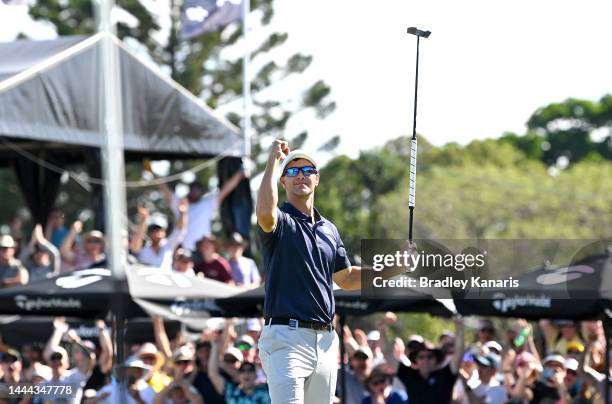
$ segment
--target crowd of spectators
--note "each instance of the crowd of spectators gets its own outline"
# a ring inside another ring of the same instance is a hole
[[[246,288],[256,287],[262,282],[262,276],[254,260],[243,255],[248,242],[241,234],[235,233],[222,242],[212,234],[212,222],[215,210],[244,177],[244,172],[239,171],[227,181],[219,191],[204,194],[202,186],[196,182],[191,184],[186,198],[178,198],[165,183],[159,187],[168,208],[174,213],[171,220],[162,219],[159,212],[151,212],[144,206],[138,206],[135,229],[129,236],[128,248],[131,261],[158,268],[166,272],[176,271],[191,276],[199,276]],[[61,209],[52,209],[44,228],[41,223],[34,226],[29,242],[22,241],[20,226],[13,226],[13,234],[0,235],[0,288],[16,285],[22,285],[74,271],[106,266],[105,235],[99,230],[84,231],[84,224],[79,218],[66,227],[66,219]],[[173,230],[168,234],[170,224]]]
[[[344,393],[344,402],[350,404],[459,403],[603,403],[605,380],[605,344],[601,322],[593,321],[578,323],[541,321],[533,325],[523,320],[505,323],[506,329],[496,329],[490,321],[480,321],[473,336],[464,334],[464,320],[455,319],[455,330],[442,332],[434,342],[414,333],[405,340],[391,336],[402,330],[395,314],[388,312],[369,333],[344,325],[344,358],[339,357],[336,403]],[[103,320],[96,321],[97,340],[82,339],[62,318],[55,318],[53,332],[45,346],[25,342],[21,347],[10,347],[0,342],[0,398],[4,386],[13,383],[30,383],[43,386],[71,386],[73,394],[70,398],[62,397],[29,397],[9,400],[1,398],[0,403],[138,403],[157,404],[202,403],[261,404],[270,402],[265,374],[259,361],[258,338],[264,324],[263,319],[228,319],[224,321],[210,321],[210,326],[199,334],[178,334],[170,340],[162,318],[152,318],[153,333],[147,342],[130,345],[126,362],[113,365],[110,332]]]

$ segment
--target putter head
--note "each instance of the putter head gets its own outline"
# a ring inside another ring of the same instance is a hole
[[[419,37],[427,38],[430,36],[431,32],[432,31],[426,31],[420,30],[415,27],[410,27],[407,29],[407,33],[410,34],[415,35]]]

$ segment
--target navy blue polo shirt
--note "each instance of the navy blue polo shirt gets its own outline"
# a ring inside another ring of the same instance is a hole
[[[286,201],[277,211],[277,223],[273,232],[267,233],[257,226],[262,242],[262,250],[264,261],[264,270],[266,274],[264,312],[266,318],[274,317],[293,318],[300,320],[331,323],[335,310],[332,275],[336,272],[347,268],[351,265],[339,234],[334,224],[323,218],[315,208],[315,225],[311,218]]]

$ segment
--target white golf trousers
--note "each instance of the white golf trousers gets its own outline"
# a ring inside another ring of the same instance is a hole
[[[267,325],[263,327],[258,345],[260,358],[267,378],[272,404],[321,404],[330,403],[335,392],[338,367],[338,356],[339,340],[335,331],[319,331],[303,328],[290,329],[288,325]]]

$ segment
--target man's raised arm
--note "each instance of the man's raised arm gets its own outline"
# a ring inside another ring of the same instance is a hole
[[[284,159],[289,152],[289,147],[287,141],[278,140],[274,140],[271,148],[266,167],[258,195],[256,210],[258,224],[264,232],[269,233],[273,231],[277,221],[276,212],[278,201],[278,190],[275,178],[274,173],[278,166],[280,161]]]

